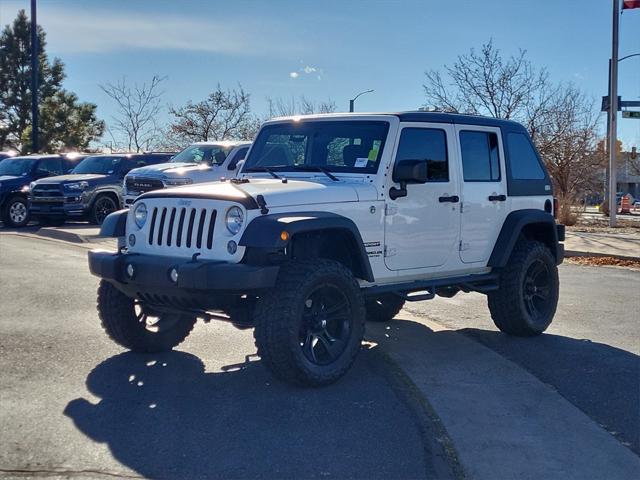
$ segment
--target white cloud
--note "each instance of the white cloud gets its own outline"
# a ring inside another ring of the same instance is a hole
[[[38,18],[47,33],[48,50],[54,55],[67,54],[91,54],[138,50],[175,50],[235,55],[258,55],[276,57],[296,55],[306,48],[298,39],[295,43],[286,29],[277,25],[278,20],[249,20],[245,18],[205,18],[193,16],[168,16],[157,13],[143,13],[87,8],[67,8],[56,5],[42,4]],[[22,5],[6,3],[1,10],[3,19],[12,18]]]
[[[321,68],[306,65],[305,67],[298,69],[300,70],[290,72],[289,75],[290,78],[295,79],[299,78],[303,74],[307,75],[316,74],[317,80],[321,80],[323,71]]]

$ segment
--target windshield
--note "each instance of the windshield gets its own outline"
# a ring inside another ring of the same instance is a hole
[[[257,138],[243,167],[243,172],[264,170],[266,168],[273,171],[305,171],[322,168],[328,171],[358,173],[376,173],[378,168],[389,126],[388,122],[354,121],[309,121],[269,125],[263,128]]]
[[[25,176],[31,171],[34,164],[37,160],[33,159],[8,158],[0,161],[0,176]]]
[[[72,170],[71,174],[97,174],[110,175],[116,172],[118,165],[122,162],[122,157],[98,156],[93,157],[87,157],[82,161]]]
[[[211,145],[193,145],[188,147],[173,157],[170,161],[170,163],[200,163],[204,162],[211,165],[213,164],[220,165],[224,162],[231,148]]]

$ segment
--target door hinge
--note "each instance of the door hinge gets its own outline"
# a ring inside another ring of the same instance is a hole
[[[398,209],[397,205],[393,205],[393,204],[388,203],[386,204],[385,205],[385,215],[387,216],[394,215],[397,213]]]
[[[460,204],[460,213],[463,213],[464,209],[464,202],[461,201]]]
[[[391,257],[396,255],[397,254],[397,250],[396,248],[392,248],[387,245],[385,245],[384,250],[384,257]]]
[[[459,251],[463,251],[468,250],[470,246],[469,243],[463,242],[461,239],[459,242]]]

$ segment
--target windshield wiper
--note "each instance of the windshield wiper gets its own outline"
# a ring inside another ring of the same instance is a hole
[[[254,166],[256,167],[252,167],[245,169],[243,169],[242,173],[259,172],[265,172],[269,173],[272,177],[277,179],[281,179],[281,177],[274,172],[274,171],[267,167],[261,166]]]
[[[330,173],[330,171],[324,167],[323,167],[316,165],[297,165],[294,167],[296,170],[309,171],[315,171],[323,173],[333,181],[339,181],[339,178]]]

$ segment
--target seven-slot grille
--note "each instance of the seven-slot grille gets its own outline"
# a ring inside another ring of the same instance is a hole
[[[150,178],[140,177],[127,177],[125,181],[125,187],[128,194],[133,194],[138,195],[150,191],[161,189],[165,188],[162,180]]]
[[[214,230],[217,213],[216,209],[185,207],[153,207],[151,211],[150,224],[147,237],[149,245],[157,247],[167,247],[211,250],[213,246]]]

